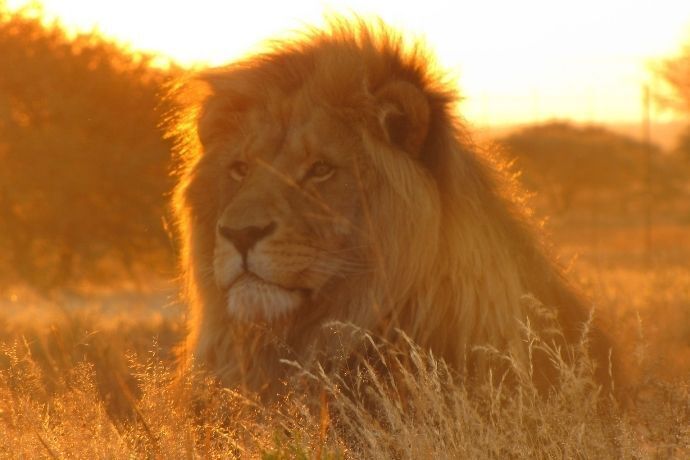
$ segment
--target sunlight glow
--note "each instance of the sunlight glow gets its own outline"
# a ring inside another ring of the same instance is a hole
[[[470,122],[481,125],[538,121],[556,117],[591,122],[640,120],[640,86],[651,79],[650,65],[657,59],[677,53],[681,43],[690,39],[690,1],[582,0],[577,2],[554,0],[497,1],[433,0],[411,3],[378,0],[322,1],[294,0],[285,3],[260,0],[239,3],[219,0],[198,0],[194,2],[167,2],[163,0],[103,2],[80,0],[46,0],[41,2],[48,17],[57,19],[72,31],[86,31],[94,29],[135,49],[164,54],[185,65],[225,63],[251,50],[263,39],[279,36],[308,24],[321,25],[323,11],[377,15],[392,25],[424,38],[437,53],[442,64],[457,76],[465,102],[462,113]],[[11,0],[6,3],[13,9],[30,2],[21,0]]]

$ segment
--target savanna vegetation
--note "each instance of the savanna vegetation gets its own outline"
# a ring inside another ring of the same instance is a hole
[[[546,233],[597,309],[610,313],[631,380],[616,401],[593,384],[585,346],[571,350],[580,358],[571,366],[561,363],[561,382],[549,395],[538,395],[529,378],[513,369],[480,386],[466,385],[461,376],[415,345],[393,346],[371,337],[371,347],[380,362],[351,370],[358,379],[340,379],[318,367],[303,369],[282,400],[270,404],[219,386],[200,372],[176,376],[171,351],[182,336],[182,310],[176,302],[173,238],[166,223],[173,164],[159,124],[167,110],[160,97],[180,69],[132,52],[95,34],[71,35],[29,11],[9,13],[0,4],[0,458],[448,458],[685,458],[690,456],[690,139],[686,133],[671,153],[601,127],[557,122],[525,128],[496,141],[515,162]],[[659,75],[668,84],[663,103],[690,117],[690,47],[659,65]],[[524,337],[538,347],[549,347],[526,328]],[[367,341],[366,332],[336,324],[339,333],[360,334]],[[550,350],[554,359],[567,350]]]
[[[36,16],[0,12],[0,162],[0,210],[3,226],[0,242],[0,275],[4,282],[22,282],[42,290],[77,284],[84,280],[110,283],[143,267],[160,269],[170,264],[170,244],[165,228],[166,192],[172,184],[168,173],[170,145],[162,137],[158,127],[163,108],[159,102],[163,86],[175,73],[175,68],[165,70],[151,66],[152,56],[134,54],[93,34],[69,36],[56,24],[44,24]]]

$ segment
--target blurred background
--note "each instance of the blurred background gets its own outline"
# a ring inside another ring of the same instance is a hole
[[[690,360],[690,2],[553,2],[425,2],[425,10],[382,2],[257,2],[233,8],[230,2],[107,2],[55,1],[33,2],[0,0],[0,341],[29,328],[42,328],[81,309],[99,316],[91,329],[117,329],[148,324],[132,341],[156,334],[163,345],[172,344],[180,334],[181,309],[176,300],[175,253],[168,203],[172,186],[170,146],[159,125],[168,107],[160,100],[167,84],[182,73],[201,66],[222,64],[258,47],[262,38],[288,36],[305,24],[321,24],[323,10],[377,14],[392,25],[427,41],[442,65],[454,74],[464,99],[460,112],[479,142],[492,145],[513,161],[539,220],[561,259],[598,307],[612,313],[619,340],[636,353],[643,349],[654,357],[648,364],[669,377],[688,372]]]

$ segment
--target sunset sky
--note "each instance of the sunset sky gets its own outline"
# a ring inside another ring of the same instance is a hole
[[[682,43],[690,43],[690,0],[579,0],[465,1],[419,0],[411,2],[372,0],[328,1],[289,0],[285,1],[246,0],[240,1],[197,0],[193,2],[150,0],[120,0],[116,2],[88,0],[46,0],[42,2],[47,17],[57,18],[71,30],[96,30],[135,49],[164,54],[184,64],[221,64],[244,54],[263,39],[278,36],[307,24],[321,24],[324,11],[378,15],[392,25],[425,39],[436,52],[442,65],[454,74],[466,99],[462,113],[470,122],[479,125],[542,121],[553,118],[572,119],[585,122],[636,121],[641,118],[641,88],[645,81],[656,87],[650,67],[656,60],[679,53]],[[11,9],[29,3],[22,0],[8,0]],[[657,119],[669,116],[658,112]]]

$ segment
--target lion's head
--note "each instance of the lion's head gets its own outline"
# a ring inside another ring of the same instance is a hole
[[[433,69],[429,56],[418,47],[406,48],[400,38],[385,28],[338,22],[328,31],[312,31],[302,40],[277,45],[270,51],[221,68],[201,72],[183,87],[187,105],[174,128],[184,166],[175,201],[183,245],[183,268],[188,279],[191,310],[185,353],[212,368],[230,385],[244,383],[258,391],[283,372],[279,357],[303,356],[324,344],[322,324],[331,320],[347,321],[383,335],[396,327],[458,368],[466,368],[471,345],[489,344],[522,354],[517,322],[527,315],[521,298],[529,292],[555,308],[571,340],[587,313],[523,222],[519,209],[501,193],[506,184],[490,160],[472,148],[455,114],[456,90]]]

